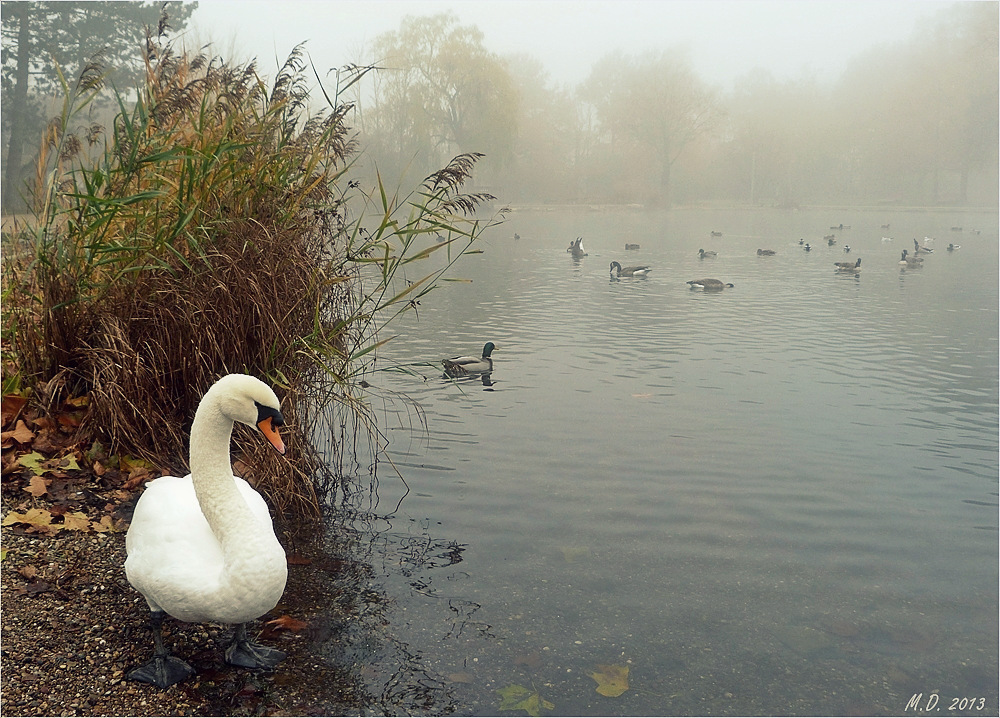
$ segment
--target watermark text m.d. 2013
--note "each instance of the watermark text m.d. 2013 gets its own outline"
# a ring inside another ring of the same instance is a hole
[[[937,711],[944,709],[951,711],[981,711],[986,709],[986,697],[965,697],[944,699],[946,704],[942,704],[942,698],[938,692],[931,692],[925,699],[923,693],[916,693],[912,695],[904,708],[904,712],[914,711],[919,713]]]

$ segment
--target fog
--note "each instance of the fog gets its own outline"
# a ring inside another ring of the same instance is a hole
[[[294,45],[307,40],[309,54],[318,67],[327,68],[381,60],[371,54],[373,42],[381,34],[398,29],[405,16],[423,16],[452,11],[462,25],[475,25],[484,33],[484,47],[499,55],[530,54],[539,60],[555,83],[582,83],[594,63],[611,51],[637,52],[681,46],[688,50],[696,73],[706,81],[728,90],[735,80],[756,67],[770,71],[777,79],[792,79],[808,73],[829,81],[843,71],[851,59],[869,48],[907,38],[918,25],[952,3],[923,0],[858,2],[839,0],[832,2],[714,0],[620,0],[614,4],[601,0],[507,0],[499,1],[373,0],[284,0],[201,0],[192,20],[194,34],[263,61],[265,68],[285,58]]]
[[[920,2],[300,2],[275,3],[204,0],[192,17],[187,36],[233,59],[257,58],[260,72],[275,71],[299,42],[329,91],[337,82],[336,69],[351,64],[380,67],[338,100],[355,104],[350,120],[364,150],[357,169],[410,186],[460,153],[483,152],[474,188],[495,194],[502,202],[605,203],[662,206],[716,202],[792,207],[808,204],[942,205],[995,205],[997,126],[997,3]]]

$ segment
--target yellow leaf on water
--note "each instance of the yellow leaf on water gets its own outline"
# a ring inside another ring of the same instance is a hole
[[[538,692],[517,684],[513,684],[495,691],[501,695],[500,710],[510,711],[515,710],[525,710],[529,716],[541,717],[541,710],[551,711],[555,707],[553,703],[542,698]]]
[[[627,676],[630,668],[620,666],[599,664],[595,672],[588,675],[598,683],[596,690],[599,694],[609,697],[615,697],[619,696],[629,689],[628,680]]]

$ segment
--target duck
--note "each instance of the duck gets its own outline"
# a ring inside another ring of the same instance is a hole
[[[716,237],[722,237],[723,233],[720,231],[711,231],[709,236]]]
[[[636,243],[626,243],[624,246],[625,250],[638,250],[640,249],[640,245]]]
[[[703,259],[706,258],[713,258],[717,257],[718,252],[714,251],[707,251],[703,249],[698,249],[699,257]]]
[[[882,224],[880,227],[880,229],[889,229],[891,224],[887,223],[886,224]]]
[[[575,257],[588,256],[582,244],[582,237],[579,237],[570,244],[566,251],[571,253]]]
[[[961,247],[961,245],[953,244],[954,243],[949,243],[949,244],[946,251],[951,252]]]
[[[914,267],[920,267],[924,261],[922,258],[915,256],[908,256],[908,250],[903,249],[899,265]]]
[[[804,248],[804,251],[809,252],[811,249],[811,247],[809,243],[806,243],[803,248]]]
[[[720,280],[713,278],[702,278],[704,279],[691,280],[686,283],[690,285],[691,289],[699,289],[707,291],[720,291],[726,288],[732,288],[735,286],[731,283],[725,283]]]
[[[925,246],[921,246],[916,238],[913,238],[914,248],[914,255],[917,255],[921,253],[933,253],[934,250]]]
[[[520,237],[519,233],[515,232],[513,235],[513,239],[516,240],[520,240],[521,237]]]
[[[861,267],[861,258],[859,257],[855,263],[847,262],[836,262],[835,265],[838,271],[844,271],[859,272]]]
[[[851,249],[850,245],[845,245],[843,249],[844,252],[846,253],[850,253]]]
[[[800,238],[798,242],[798,243],[800,246],[804,244],[804,238]]]
[[[610,262],[610,271],[613,277],[645,277],[652,269],[646,265],[638,265],[622,267],[622,265],[616,261]]]
[[[272,668],[285,657],[285,653],[247,639],[246,624],[272,610],[283,594],[287,576],[287,557],[276,537],[266,502],[246,481],[233,475],[230,459],[230,442],[235,421],[255,427],[282,456],[286,449],[277,429],[284,424],[278,398],[269,386],[252,375],[230,374],[217,380],[202,397],[195,414],[190,441],[190,474],[184,477],[162,476],[149,483],[138,500],[125,541],[127,556],[124,566],[128,582],[144,597],[151,611],[150,625],[154,646],[153,660],[127,673],[128,679],[166,688],[195,674],[193,667],[168,652],[163,643],[162,624],[167,615],[184,622],[213,622],[237,625],[233,638],[224,654],[228,664],[252,668]]]
[[[762,249],[758,248],[757,253],[758,256],[771,256],[776,255],[776,251],[769,249]]]
[[[886,236],[882,236],[881,238],[881,242],[884,243],[892,242],[894,238]]]
[[[446,376],[452,378],[461,377],[492,372],[493,366],[492,352],[497,348],[493,342],[488,342],[484,345],[481,358],[470,355],[458,356],[441,360]]]

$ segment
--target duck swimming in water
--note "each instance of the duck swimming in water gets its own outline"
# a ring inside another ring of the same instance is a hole
[[[496,348],[494,342],[487,342],[484,346],[481,358],[469,355],[465,356],[458,356],[441,360],[446,376],[454,378],[487,373],[493,371],[493,361],[491,355]]]

